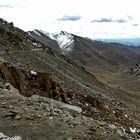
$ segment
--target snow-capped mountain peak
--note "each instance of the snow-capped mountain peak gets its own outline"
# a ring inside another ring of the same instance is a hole
[[[53,36],[56,40],[58,43],[60,47],[64,54],[65,53],[71,51],[73,47],[74,40],[74,36],[71,34],[64,31],[60,31],[62,32],[53,35]]]
[[[65,54],[70,51],[71,51],[74,45],[74,35],[71,34],[65,31],[63,31],[55,33],[51,33],[45,32],[41,30],[33,30],[32,32],[38,36],[41,37],[45,38],[44,37],[44,36],[48,37],[53,40],[55,40],[58,44],[63,54]],[[32,35],[29,31],[29,35],[32,36],[33,34]]]

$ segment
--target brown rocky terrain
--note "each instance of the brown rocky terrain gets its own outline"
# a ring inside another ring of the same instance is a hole
[[[74,61],[82,66],[87,70],[96,76],[99,80],[116,89],[122,90],[127,92],[126,96],[130,96],[134,98],[139,101],[140,97],[139,93],[140,89],[139,85],[140,83],[139,69],[136,68],[140,61],[139,51],[139,47],[135,47],[123,45],[124,44],[114,43],[107,43],[100,41],[93,40],[75,35],[66,32],[62,32],[56,36],[66,37],[68,39],[67,43],[63,44],[64,40],[58,40],[58,42],[61,42],[60,46],[61,50],[61,53],[70,58]],[[31,31],[30,35],[39,41],[38,37],[39,36],[42,37],[42,38],[48,34],[44,34],[44,36],[42,36],[43,32],[38,31],[38,36],[34,36],[36,35],[34,31]],[[137,72],[132,73],[132,69]],[[64,51],[63,49],[67,50],[69,51]]]
[[[56,99],[61,98],[62,101],[65,102],[66,102],[67,98],[66,100],[67,97],[64,90],[62,88],[58,83],[54,81],[51,74],[44,73],[31,71],[27,71],[21,68],[19,68],[15,66],[11,65],[7,62],[1,62],[0,71],[1,76],[3,79],[4,80],[12,84],[15,88],[19,90],[20,93],[24,96],[25,96],[29,97],[33,95],[38,95],[36,94],[43,96]]]
[[[126,92],[119,89],[113,88],[101,82],[85,68],[81,66],[52,47],[39,42],[31,37],[26,32],[14,27],[12,23],[9,23],[1,19],[0,22],[0,96],[0,139],[5,139],[18,140],[22,139],[28,140],[32,139],[39,140],[58,140],[65,139],[63,140],[85,139],[89,140],[96,139],[119,139],[138,139],[140,138],[139,101]]]
[[[94,119],[70,110],[65,108],[64,110],[58,106],[54,105],[59,103],[58,102],[45,98],[36,95],[29,98],[24,97],[17,93],[17,95],[13,89],[9,90],[1,89],[0,96],[1,103],[0,104],[0,131],[1,129],[0,138],[2,139],[21,140],[21,139],[30,140],[34,139],[35,140],[47,140],[45,139],[54,140],[61,140],[79,139],[83,140],[87,139],[101,139],[105,140],[106,139],[110,140],[114,139],[118,140],[122,139],[137,139],[139,136],[139,130],[132,127],[125,130],[124,128],[116,124],[108,123],[103,120]],[[100,111],[95,110],[96,113]],[[62,104],[61,102],[58,104]]]

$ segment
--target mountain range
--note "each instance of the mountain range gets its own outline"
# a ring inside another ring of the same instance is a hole
[[[19,139],[33,139],[42,140],[47,138],[51,140],[72,139],[85,139],[89,140],[96,139],[106,139],[111,140],[112,138],[117,140],[124,139],[131,139],[140,138],[140,110],[140,97],[139,93],[140,75],[139,65],[140,61],[140,49],[117,43],[108,43],[78,36],[64,31],[52,34],[37,29],[32,31],[26,32],[14,26],[15,25],[0,18],[0,102],[0,138],[15,136],[20,136]]]
[[[80,65],[84,67],[90,72],[95,75],[100,80],[106,83],[113,83],[119,87],[125,88],[125,81],[127,84],[128,80],[128,76],[131,80],[132,84],[136,79],[136,78],[140,78],[137,76],[133,78],[132,79],[132,75],[130,75],[130,68],[134,66],[140,62],[140,57],[139,52],[140,54],[140,48],[138,47],[134,47],[125,45],[118,43],[107,43],[100,41],[92,40],[88,38],[84,38],[73,34],[68,33],[63,31],[59,33],[49,35],[49,33],[47,33],[37,30],[29,32],[29,35],[38,41],[43,43],[42,40],[44,40],[48,39],[47,43],[44,42],[44,45],[50,46],[54,48],[58,48],[59,45],[59,52],[73,60]],[[57,45],[47,44],[52,41],[58,44]],[[125,89],[128,91],[131,91],[131,87]],[[140,90],[139,87],[138,90]],[[137,87],[136,90],[137,92]]]
[[[137,47],[140,46],[140,38],[120,38],[116,39],[96,39],[99,40],[109,43],[112,42],[119,43],[129,46],[133,46]]]

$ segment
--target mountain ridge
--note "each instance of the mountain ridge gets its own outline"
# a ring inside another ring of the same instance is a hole
[[[139,118],[139,109],[140,105],[138,97],[121,89],[106,84],[101,81],[94,75],[94,71],[98,73],[98,70],[106,70],[101,68],[107,67],[108,72],[115,71],[115,66],[118,61],[110,60],[115,55],[105,55],[104,48],[111,49],[102,42],[94,41],[77,36],[74,35],[74,45],[70,51],[64,54],[56,41],[51,39],[42,33],[38,33],[42,35],[42,36],[34,34],[34,36],[17,28],[14,27],[13,23],[9,23],[3,20],[0,20],[0,88],[0,131],[0,139],[4,137],[9,138],[14,140],[12,136],[17,136],[21,139],[39,139],[39,140],[48,138],[51,139],[65,139],[69,138],[76,139],[106,139],[110,140],[113,138],[120,140],[121,139],[133,139],[139,136],[140,121]],[[93,52],[94,63],[89,63],[94,65],[93,74],[88,67],[90,65],[81,65],[82,63],[77,62],[83,59],[84,63],[89,61]],[[136,62],[132,59],[130,63],[134,64]],[[120,60],[124,65],[126,61]],[[137,56],[130,55],[133,59]],[[131,54],[129,49],[127,54]],[[120,50],[126,50],[125,48]],[[114,49],[110,51],[113,52]]]
[[[70,39],[70,46],[68,42],[65,47],[70,48],[68,52],[64,52],[61,49],[61,53],[65,55],[87,69],[89,71],[94,74],[97,78],[103,82],[108,83],[109,85],[113,83],[116,84],[117,82],[117,86],[120,87],[119,82],[121,83],[122,80],[121,75],[126,75],[126,77],[122,76],[126,82],[127,84],[127,76],[131,77],[130,72],[130,68],[140,62],[140,58],[138,50],[139,48],[128,46],[118,43],[107,43],[100,41],[92,40],[88,38],[85,38],[75,35],[65,32],[63,32],[58,34],[63,36],[68,34],[73,37],[72,45]],[[133,84],[133,80],[135,84],[135,77],[132,81]],[[127,86],[126,85],[125,82],[123,85]],[[128,89],[132,87],[127,87]],[[112,81],[116,81],[116,83],[114,82]]]

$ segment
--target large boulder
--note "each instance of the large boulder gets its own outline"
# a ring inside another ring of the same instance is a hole
[[[80,113],[82,112],[82,108],[81,108],[77,106],[71,105],[58,101],[48,98],[46,98],[36,95],[34,95],[30,97],[31,100],[35,102],[43,103],[48,104],[53,107],[55,107],[61,109],[65,109],[73,112]]]

